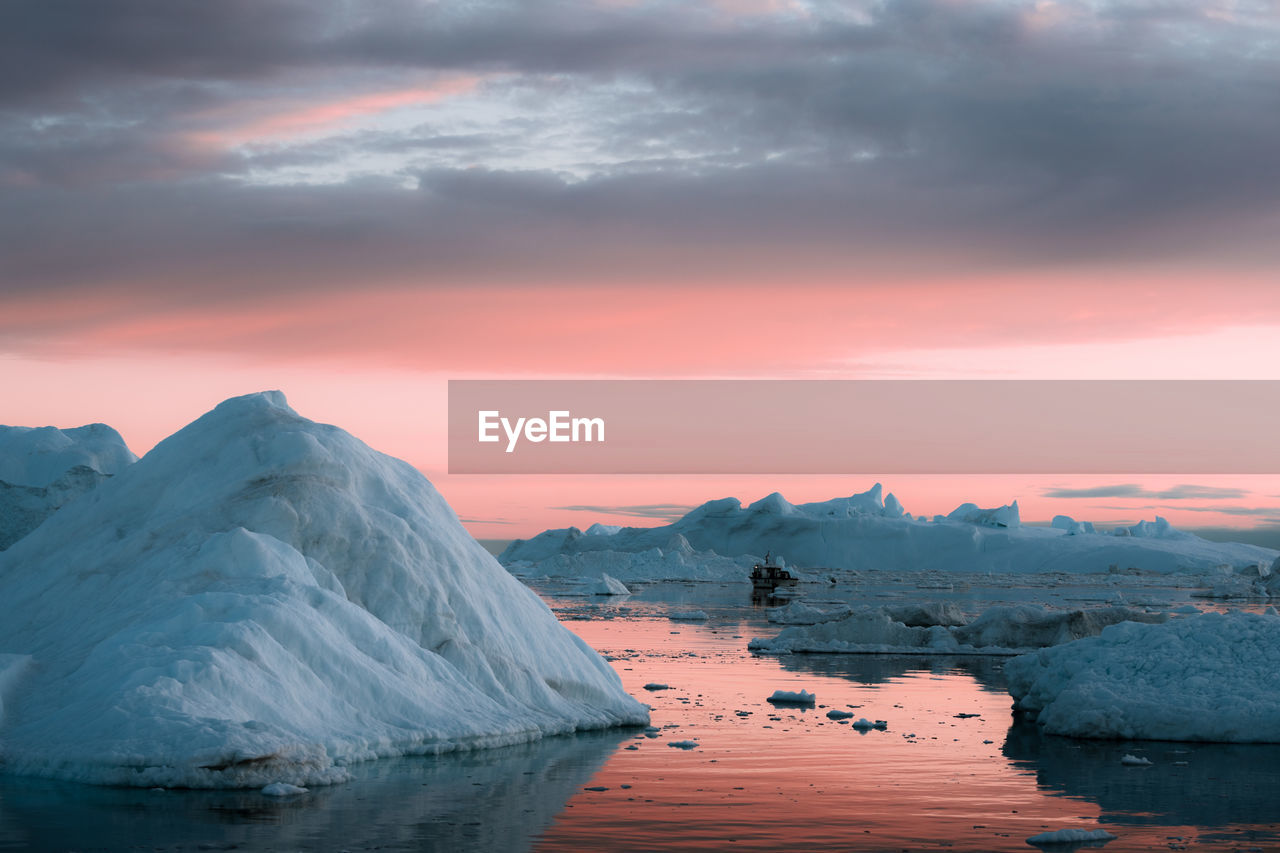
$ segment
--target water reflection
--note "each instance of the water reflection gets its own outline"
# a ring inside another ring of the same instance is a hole
[[[1242,824],[1280,824],[1280,745],[1258,744],[1197,744],[1158,742],[1086,741],[1039,734],[1034,724],[1019,722],[1010,728],[1002,753],[1016,764],[1034,772],[1039,787],[1055,794],[1091,801],[1101,806],[1103,821],[1131,825],[1193,825],[1213,827]],[[1143,756],[1154,762],[1152,767],[1130,767],[1119,764],[1124,754]]]
[[[525,745],[451,755],[370,762],[354,766],[352,782],[281,800],[253,791],[161,791],[101,787],[0,775],[0,849],[128,849],[137,847],[195,849],[305,849],[378,848],[396,850],[526,850],[623,741],[634,736],[634,730],[617,730],[551,738]]]
[[[842,654],[790,654],[777,657],[784,671],[807,673],[828,677],[844,678],[866,685],[883,685],[910,675],[923,674],[940,676],[961,675],[970,676],[983,690],[1004,694],[1006,690],[1003,666],[1007,658],[988,656],[961,657],[957,656]]]

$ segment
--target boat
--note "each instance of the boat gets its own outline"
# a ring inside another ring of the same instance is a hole
[[[793,584],[798,580],[787,570],[771,563],[770,553],[766,553],[764,561],[753,565],[750,577],[754,589],[772,590],[782,584]]]

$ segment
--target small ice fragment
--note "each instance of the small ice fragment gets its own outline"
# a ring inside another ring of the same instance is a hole
[[[851,724],[855,729],[864,730],[869,730],[875,727],[875,723],[864,718],[860,718],[860,719]]]
[[[584,788],[585,791],[600,792],[607,791],[609,787],[603,786],[589,786]]]
[[[827,717],[834,720],[840,720],[847,719],[853,716],[852,712],[835,709],[827,711]]]
[[[290,796],[300,794],[307,793],[309,789],[282,782],[276,782],[265,785],[261,790],[261,793],[269,796],[278,797]]]
[[[815,695],[803,689],[797,692],[780,690],[775,690],[773,694],[769,697],[767,701],[778,704],[814,705],[816,701]]]
[[[1153,763],[1148,759],[1144,757],[1140,757],[1129,754],[1125,754],[1120,760],[1120,764],[1128,766],[1149,766]]]
[[[674,612],[667,617],[672,620],[681,621],[701,621],[708,620],[709,616],[705,611],[699,610]]]
[[[690,750],[699,746],[698,742],[691,740],[684,740],[669,742],[667,746],[686,750]]]
[[[651,682],[644,685],[643,689],[650,691],[657,691],[670,689],[669,685],[662,683]]]
[[[1038,846],[1077,844],[1091,842],[1107,842],[1118,837],[1102,829],[1091,830],[1072,828],[1067,828],[1038,834],[1026,839],[1026,843]]]

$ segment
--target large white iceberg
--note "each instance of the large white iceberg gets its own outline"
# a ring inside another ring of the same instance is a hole
[[[647,722],[648,710],[625,693],[615,672],[467,534],[439,493],[410,465],[376,452],[338,428],[311,422],[292,411],[277,391],[228,400],[51,518],[0,556],[0,689],[0,760],[9,771],[113,784],[259,787],[276,781],[305,786],[342,780],[346,763],[375,757],[507,744],[574,730]]]
[[[904,513],[901,504],[877,484],[867,492],[833,500],[793,505],[776,492],[746,507],[733,497],[707,502],[670,525],[651,528],[623,528],[607,535],[588,535],[576,528],[548,530],[528,540],[516,540],[502,553],[502,563],[525,575],[581,576],[606,571],[625,580],[666,578],[709,579],[746,578],[733,561],[752,561],[769,552],[786,555],[787,565],[799,568],[801,578],[825,580],[822,569],[1023,573],[1102,573],[1110,571],[1205,572],[1270,565],[1277,557],[1277,551],[1247,544],[1213,542],[1172,528],[1164,518],[1119,529],[1120,535],[1094,532],[1091,525],[1062,516],[1050,528],[1021,524],[1017,503],[985,509],[969,502],[931,521]],[[706,565],[717,558],[721,562],[711,571]]]
[[[1153,625],[1128,622],[1108,627],[1098,636],[1046,649],[1010,660],[1005,668],[1016,709],[1030,713],[1045,732],[1076,737],[1189,741],[1280,742],[1280,618],[1271,615],[1210,613]]]

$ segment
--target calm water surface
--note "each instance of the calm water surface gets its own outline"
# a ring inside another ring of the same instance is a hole
[[[629,691],[653,705],[653,731],[626,730],[553,738],[529,745],[450,756],[375,762],[355,767],[353,782],[281,801],[253,792],[154,791],[107,789],[0,776],[0,850],[483,850],[652,849],[1031,850],[1024,839],[1047,829],[1103,827],[1118,836],[1105,850],[1280,850],[1280,747],[1075,741],[1041,736],[1031,727],[1013,723],[999,659],[808,655],[763,658],[746,652],[748,638],[777,631],[741,586],[655,585],[628,599],[589,599],[543,590],[571,629],[610,657]],[[765,700],[775,689],[808,690],[818,696],[815,708],[775,707]],[[832,708],[888,723],[888,729],[863,732],[826,716]],[[697,607],[711,615],[705,622],[673,621],[666,615]],[[1153,767],[1122,767],[1124,754],[1148,756]],[[696,741],[692,750],[670,746],[676,741]]]

